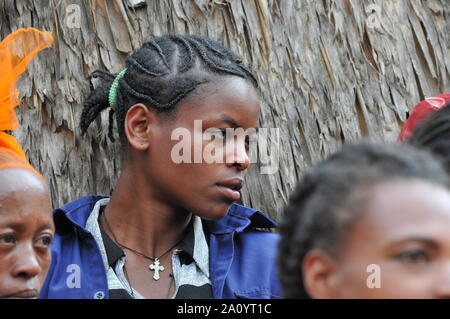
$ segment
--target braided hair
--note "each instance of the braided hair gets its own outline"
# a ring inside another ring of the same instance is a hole
[[[142,103],[159,113],[174,114],[175,106],[184,98],[201,84],[215,80],[218,75],[234,75],[248,80],[254,87],[258,88],[257,80],[250,70],[236,54],[215,41],[197,36],[187,35],[164,35],[153,39],[143,44],[143,46],[130,56],[126,58],[126,65],[127,69],[123,77],[119,80],[117,92],[117,104],[109,113],[109,138],[114,141],[112,132],[114,113],[116,114],[119,135],[122,143],[126,143],[124,131],[124,121],[129,108],[138,103]],[[89,79],[99,78],[105,82],[93,90],[85,102],[81,117],[80,129],[83,135],[101,111],[109,107],[109,91],[117,75],[98,70],[90,75]]]
[[[420,179],[448,187],[449,181],[444,169],[429,153],[405,144],[395,145],[364,142],[358,145],[348,146],[308,172],[291,196],[289,204],[285,209],[280,229],[281,237],[278,260],[280,269],[280,279],[286,298],[310,298],[304,286],[302,268],[306,254],[313,249],[319,249],[334,257],[338,254],[341,242],[346,232],[367,208],[366,204],[372,187],[382,182],[401,179]]]
[[[429,151],[442,161],[448,173],[450,173],[450,103],[448,103],[440,109],[429,116],[421,123],[417,127],[410,138],[407,142],[419,148],[423,148]]]

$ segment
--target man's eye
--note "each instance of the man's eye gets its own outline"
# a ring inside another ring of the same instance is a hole
[[[12,245],[16,243],[16,239],[14,235],[10,234],[6,234],[8,235],[4,235],[0,236],[0,245]]]
[[[407,251],[399,254],[395,257],[402,262],[412,264],[421,264],[428,263],[430,260],[429,256],[423,251],[421,250],[410,250],[412,251]]]
[[[52,241],[52,237],[48,235],[42,235],[44,236],[40,236],[37,241],[37,244],[45,247],[49,247],[51,245]]]

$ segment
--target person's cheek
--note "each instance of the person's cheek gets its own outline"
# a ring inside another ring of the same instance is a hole
[[[49,269],[51,264],[51,249],[49,248],[47,252],[40,255],[39,262],[42,270],[38,277],[39,277],[39,281],[41,286],[42,286],[44,282]]]
[[[9,264],[7,259],[5,258],[4,254],[0,252],[0,296],[4,295],[5,294],[4,291],[6,282],[8,275],[8,268]]]
[[[394,262],[389,261],[385,263],[380,263],[380,286],[369,289],[370,295],[376,298],[398,299],[399,298],[429,298],[428,294],[429,290],[426,284],[430,275],[426,271],[422,271],[419,273],[410,269],[407,266]]]
[[[332,283],[336,298],[351,299],[370,298],[374,292],[367,287],[367,282],[369,273],[367,273],[367,267],[373,259],[360,253],[360,247],[356,247],[350,246],[347,250],[345,254],[340,257],[332,276],[333,280],[329,279]]]

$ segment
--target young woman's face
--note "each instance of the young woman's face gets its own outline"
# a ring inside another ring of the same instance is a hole
[[[219,219],[225,215],[230,205],[239,198],[239,192],[245,172],[250,163],[248,151],[248,138],[211,138],[215,136],[220,137],[227,128],[241,128],[245,131],[250,128],[256,128],[259,116],[260,104],[258,95],[254,87],[247,81],[238,77],[230,76],[219,77],[217,82],[204,84],[178,106],[176,118],[172,120],[163,119],[159,121],[157,129],[153,130],[152,141],[149,151],[148,167],[144,170],[148,180],[154,184],[154,188],[159,190],[158,196],[174,205],[194,213],[201,217],[208,219]],[[185,155],[186,151],[191,154],[186,158],[191,160],[180,162],[180,156]],[[209,136],[202,135],[208,129],[213,134]],[[213,155],[209,160],[205,160],[209,154]],[[232,139],[235,145],[230,145]],[[185,145],[181,151],[180,145]],[[243,133],[238,136],[243,137]]]
[[[46,186],[39,178],[32,173],[22,169],[0,169],[0,176],[0,298],[37,298],[50,264],[51,259],[50,244],[54,234],[54,230],[49,193]]]
[[[380,184],[370,192],[368,211],[352,226],[345,236],[342,248],[339,251],[331,282],[330,297],[343,298],[450,298],[450,193],[442,187],[419,181],[400,181]]]

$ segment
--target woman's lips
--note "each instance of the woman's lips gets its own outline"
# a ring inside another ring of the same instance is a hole
[[[223,186],[219,185],[215,185],[218,187],[220,193],[226,197],[234,201],[236,201],[240,199],[240,194],[239,192],[228,187]]]
[[[240,199],[240,195],[239,190],[242,188],[243,184],[243,180],[240,178],[235,177],[237,178],[233,178],[217,183],[216,185],[219,189],[220,192],[225,196],[229,198],[234,201],[236,201]]]
[[[38,297],[38,293],[36,289],[35,291],[34,289],[32,290],[28,290],[17,293],[3,297],[0,298],[17,299],[31,299],[36,298]]]

